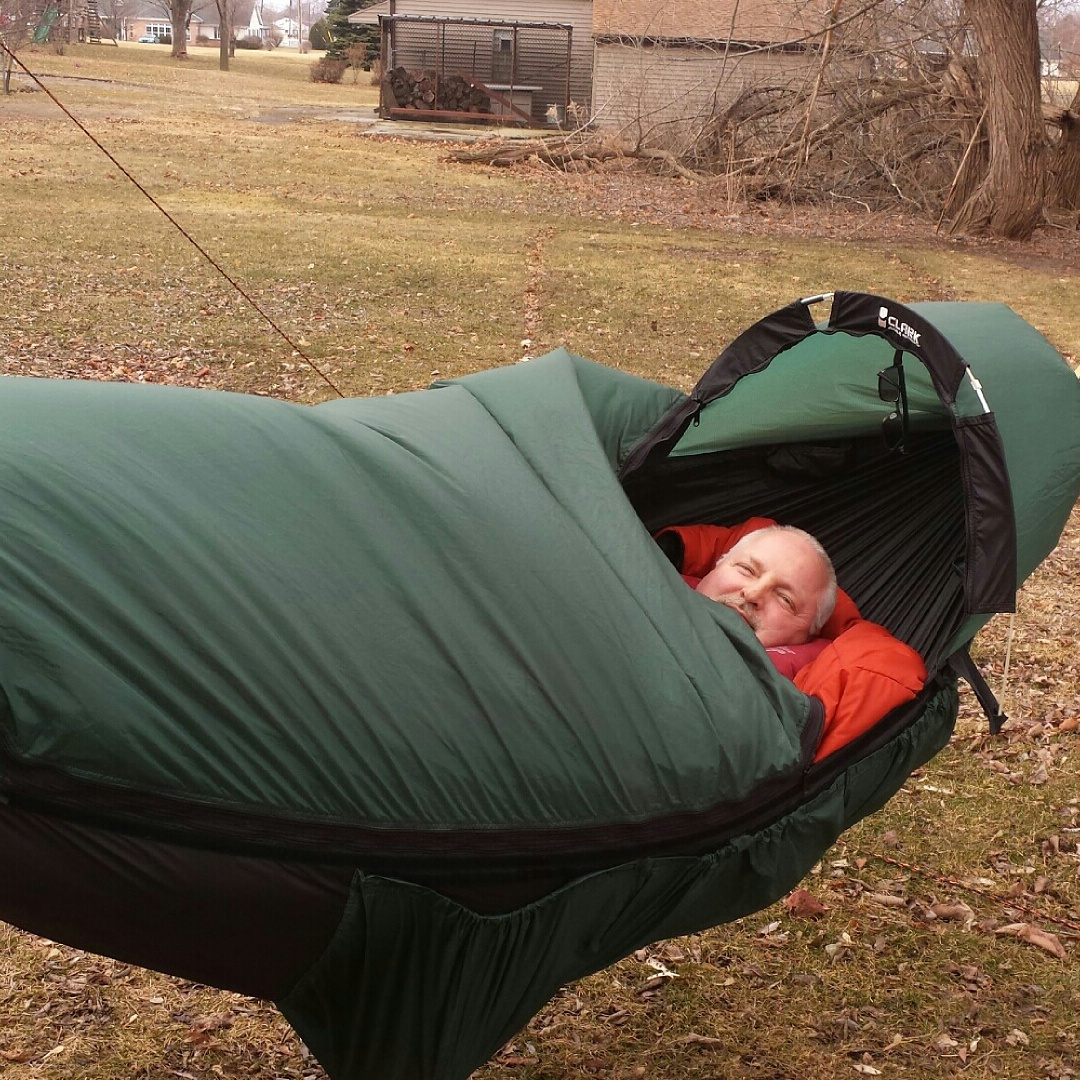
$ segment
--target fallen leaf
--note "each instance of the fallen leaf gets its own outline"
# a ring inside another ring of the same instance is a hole
[[[864,893],[863,896],[872,902],[883,906],[892,907],[905,907],[907,902],[904,898],[890,894],[876,893]]]
[[[1067,955],[1065,947],[1057,936],[1049,932],[1027,925],[1018,935],[1020,939],[1041,948],[1055,956],[1064,959]]]
[[[958,1041],[954,1039],[946,1033],[941,1033],[935,1039],[933,1045],[935,1049],[942,1053],[956,1049],[959,1045]]]
[[[1067,953],[1060,940],[1054,934],[1041,930],[1026,923],[1015,923],[996,929],[995,934],[1014,936],[1023,941],[1041,948],[1059,958],[1065,958]]]
[[[966,903],[960,902],[952,903],[934,903],[930,909],[937,918],[944,920],[960,921],[969,925],[975,921],[975,913]]]
[[[32,1051],[26,1050],[4,1050],[0,1052],[0,1059],[13,1063],[24,1063],[30,1061],[34,1055]]]
[[[820,917],[828,913],[828,908],[819,901],[808,890],[800,888],[788,895],[784,902],[784,906],[788,913],[794,917],[812,919]]]
[[[722,1039],[691,1032],[675,1040],[676,1045],[722,1046],[724,1043]]]

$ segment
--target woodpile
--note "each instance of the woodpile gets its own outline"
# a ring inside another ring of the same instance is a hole
[[[462,76],[454,74],[440,75],[434,70],[410,70],[400,66],[390,70],[384,78],[384,90],[392,108],[420,110],[477,113],[491,113],[491,99],[485,91]]]

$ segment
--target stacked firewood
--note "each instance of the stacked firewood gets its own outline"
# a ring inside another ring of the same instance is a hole
[[[435,70],[410,70],[400,66],[390,70],[384,78],[384,87],[394,107],[404,109],[483,113],[491,112],[491,101],[488,94],[462,76],[454,74],[440,76]]]

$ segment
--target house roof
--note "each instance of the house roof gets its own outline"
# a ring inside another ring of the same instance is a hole
[[[390,0],[381,0],[383,1],[368,7],[359,9],[348,16],[347,20],[350,24],[377,25],[380,15],[390,15]]]
[[[800,39],[825,28],[827,11],[832,7],[824,0],[594,0],[593,29],[597,37],[618,36],[652,39],[691,39],[701,41],[728,41],[759,44],[777,44]]]
[[[124,13],[127,18],[137,20],[162,20],[168,22],[170,18],[168,4],[165,0],[161,2],[143,2],[127,7]]]

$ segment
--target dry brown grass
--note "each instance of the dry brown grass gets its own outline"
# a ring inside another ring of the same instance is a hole
[[[795,296],[843,286],[909,299],[1003,299],[1045,332],[1064,353],[1080,358],[1076,239],[1052,233],[1025,247],[939,241],[928,228],[887,216],[814,217],[773,207],[739,211],[702,188],[615,170],[600,176],[554,176],[536,167],[498,174],[444,163],[445,146],[359,137],[350,126],[318,119],[280,121],[313,84],[259,74],[234,84],[207,64],[113,71],[104,50],[83,49],[41,63],[82,65],[63,91],[73,108],[347,393],[396,392],[564,344],[588,356],[687,388],[735,332]],[[1013,639],[1006,699],[1014,720],[994,741],[968,701],[953,745],[910,781],[884,811],[849,832],[804,884],[828,911],[812,919],[778,906],[742,923],[656,946],[565,989],[478,1077],[564,1080],[568,1077],[834,1080],[838,1076],[1064,1079],[1080,1075],[1077,1033],[1080,864],[1077,760],[1080,522],[1075,517],[1059,549],[1024,589]],[[7,372],[181,382],[317,401],[329,392],[71,125],[44,108],[39,94],[0,101],[0,276],[0,357]],[[319,1078],[321,1072],[270,1006],[70,950],[11,929],[0,931],[0,1072],[6,1080]],[[1009,621],[998,618],[980,638],[980,656],[999,685]],[[1064,960],[1033,939],[998,932],[1020,922],[1058,936]]]

